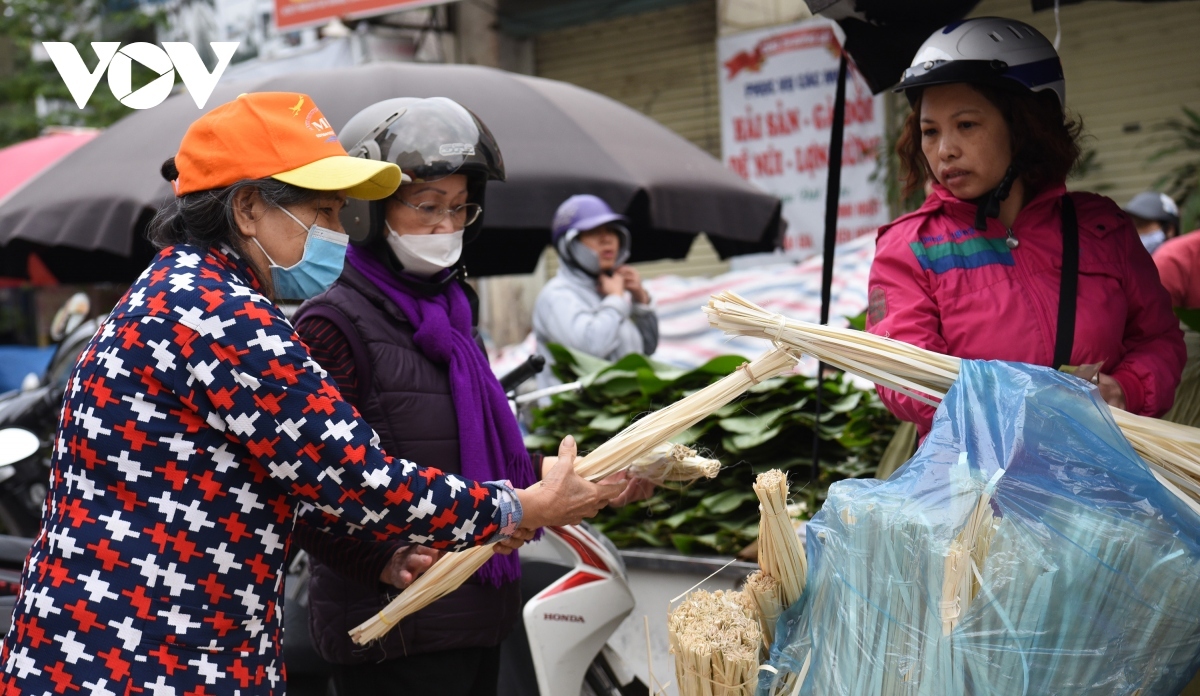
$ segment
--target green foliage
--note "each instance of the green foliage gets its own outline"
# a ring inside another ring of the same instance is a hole
[[[50,61],[39,62],[32,59],[32,49],[36,43],[44,41],[69,41],[75,44],[89,70],[95,70],[97,58],[90,45],[90,41],[153,42],[156,27],[164,18],[161,12],[147,13],[129,0],[0,0],[0,89],[0,147],[36,137],[43,127],[54,125],[105,127],[132,112],[113,97],[103,77],[84,110],[78,109],[60,75]],[[38,97],[66,102],[66,108],[39,120],[35,105]],[[158,75],[134,61],[132,86],[134,90],[150,82]]]
[[[1174,311],[1177,316],[1186,326],[1194,331],[1200,331],[1200,309],[1190,308],[1175,308]]]
[[[793,484],[792,499],[803,503],[808,517],[819,508],[829,484],[842,478],[871,476],[897,425],[872,390],[862,390],[840,376],[826,379],[819,422],[815,415],[816,379],[792,376],[765,381],[676,439],[720,460],[724,467],[719,477],[683,486],[667,484],[645,502],[603,511],[594,523],[620,547],[643,546],[672,547],[686,553],[733,553],[757,537],[758,503],[751,486],[757,474],[776,467],[788,473]],[[553,454],[562,436],[573,434],[582,453],[590,452],[639,417],[666,406],[732,372],[746,360],[740,356],[722,356],[692,370],[681,370],[632,354],[613,364],[559,346],[551,346],[557,375],[565,381],[580,380],[582,391],[555,396],[549,406],[534,413],[534,433],[525,440],[529,448]],[[810,481],[814,429],[822,437],[820,480]]]
[[[1184,154],[1186,159],[1171,169],[1154,183],[1154,188],[1161,190],[1174,198],[1179,205],[1181,222],[1180,233],[1195,229],[1200,223],[1200,114],[1185,106],[1182,110],[1185,118],[1170,119],[1159,129],[1166,133],[1167,143],[1148,159],[1148,163],[1155,163],[1167,157]]]

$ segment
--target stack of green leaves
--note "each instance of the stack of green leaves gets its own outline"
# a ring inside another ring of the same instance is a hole
[[[676,439],[721,462],[724,468],[716,478],[687,484],[664,484],[650,499],[618,509],[607,509],[593,521],[618,547],[673,547],[684,553],[736,553],[757,538],[759,511],[753,484],[757,474],[774,468],[785,472],[792,484],[791,496],[805,518],[818,511],[829,485],[838,480],[871,476],[897,425],[871,389],[864,389],[839,376],[825,380],[820,423],[815,418],[816,379],[800,376],[768,379]],[[583,389],[555,396],[549,405],[533,413],[533,432],[526,440],[530,449],[553,455],[563,435],[575,435],[581,454],[596,448],[637,418],[672,403],[734,371],[747,360],[735,355],[718,357],[695,369],[683,370],[631,354],[613,364],[560,346],[551,346],[557,376],[565,382],[580,380]],[[814,428],[822,440],[820,476],[814,482],[810,473]]]

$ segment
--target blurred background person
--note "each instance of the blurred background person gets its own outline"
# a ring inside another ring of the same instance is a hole
[[[1153,254],[1166,241],[1179,235],[1179,212],[1175,201],[1165,194],[1152,191],[1147,191],[1135,195],[1123,209],[1132,219],[1141,240],[1146,249]]]
[[[556,276],[543,288],[535,303],[533,322],[539,352],[551,365],[554,361],[547,344],[559,344],[610,361],[635,353],[652,356],[658,345],[658,322],[651,299],[637,270],[626,264],[631,252],[631,237],[625,217],[616,213],[598,196],[582,194],[568,198],[557,210],[552,227],[552,241],[561,263]],[[548,368],[539,375],[538,386],[543,388],[559,383]]]
[[[1200,333],[1196,329],[1200,324],[1197,320],[1200,312],[1200,235],[1194,231],[1166,241],[1157,249],[1153,256],[1163,285],[1170,296],[1172,306],[1183,319],[1182,325],[1187,353],[1187,358],[1173,408],[1162,417],[1167,420],[1194,427],[1200,427]]]

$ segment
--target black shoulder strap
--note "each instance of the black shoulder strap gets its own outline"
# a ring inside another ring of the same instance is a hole
[[[1071,197],[1068,193],[1062,197],[1062,219],[1063,253],[1057,326],[1053,367],[1057,368],[1070,364],[1074,341],[1079,263],[1079,238],[1076,211]]]

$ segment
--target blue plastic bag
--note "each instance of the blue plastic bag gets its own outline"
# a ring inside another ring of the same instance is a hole
[[[831,486],[826,503],[807,528],[809,579],[803,597],[780,617],[769,668],[763,672],[758,693],[770,694],[801,681],[801,694],[861,696],[880,694],[959,696],[966,694],[1178,694],[1200,665],[1200,515],[1159,483],[1122,435],[1094,386],[1047,368],[1012,363],[963,361],[960,376],[936,414],[932,431],[912,460],[886,480],[846,480]]]

